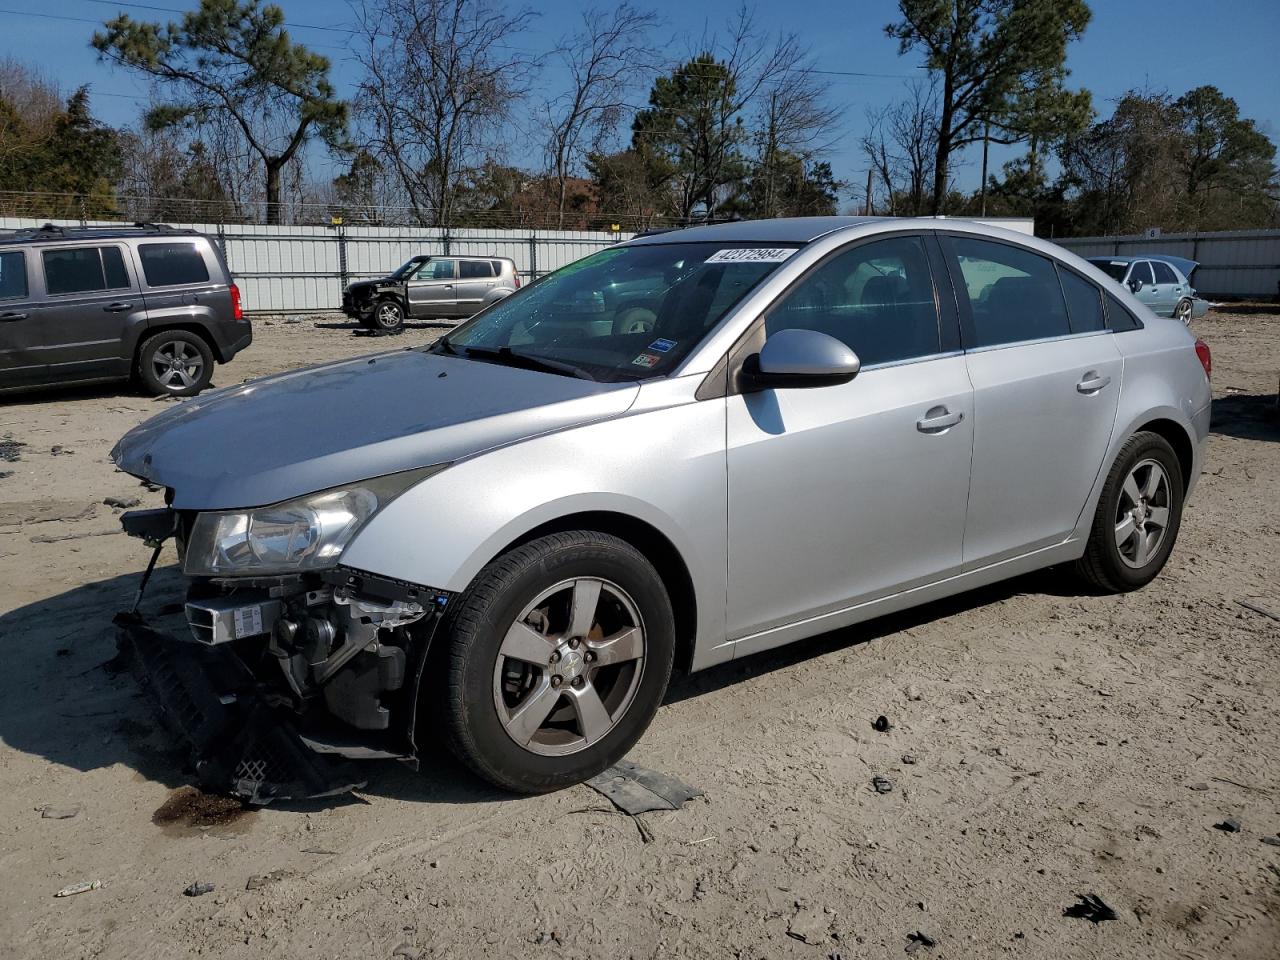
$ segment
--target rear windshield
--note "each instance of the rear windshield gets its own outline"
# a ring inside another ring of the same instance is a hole
[[[560,269],[504,299],[438,342],[438,351],[513,365],[547,360],[569,375],[605,381],[642,380],[669,373],[746,294],[795,252],[797,245],[683,243],[611,247]]]
[[[1091,259],[1090,263],[1102,270],[1117,281],[1123,281],[1129,266],[1129,262],[1103,259]]]

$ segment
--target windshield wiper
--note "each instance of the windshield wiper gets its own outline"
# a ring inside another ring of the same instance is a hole
[[[596,378],[583,368],[564,362],[514,351],[509,347],[494,348],[473,346],[464,346],[460,349],[466,357],[536,370],[571,376],[595,382]],[[446,345],[451,352],[458,352],[452,344]]]

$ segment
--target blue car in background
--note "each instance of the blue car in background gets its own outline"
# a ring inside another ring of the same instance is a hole
[[[1198,296],[1190,284],[1189,278],[1199,264],[1195,261],[1166,255],[1139,255],[1135,256],[1089,257],[1091,263],[1125,286],[1157,315],[1177,317],[1185,324],[1207,313],[1209,303]]]

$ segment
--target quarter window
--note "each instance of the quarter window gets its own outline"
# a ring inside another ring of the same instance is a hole
[[[938,317],[931,272],[922,241],[916,237],[897,237],[856,246],[830,259],[804,278],[766,317],[766,335],[785,329],[807,329],[825,333],[849,345],[865,366],[937,354],[940,350]]]
[[[1067,305],[1071,331],[1077,333],[1101,330],[1105,328],[1105,324],[1099,291],[1094,285],[1066,269],[1058,268]]]
[[[492,267],[488,261],[465,261],[459,261],[459,278],[464,279],[489,278],[493,276]]]
[[[1166,263],[1159,261],[1152,261],[1151,265],[1154,270],[1156,282],[1160,284],[1166,284],[1175,285],[1179,282],[1171,267]]]
[[[972,323],[969,347],[992,346],[1066,335],[1070,330],[1063,293],[1053,262],[1045,257],[1011,245],[955,236],[951,242],[960,267],[964,290],[969,300]]]
[[[1142,324],[1127,307],[1122,304],[1120,300],[1108,292],[1105,296],[1106,303],[1108,326],[1111,330],[1118,332],[1142,328]]]
[[[130,287],[130,282],[119,247],[60,248],[42,251],[47,293],[51,295],[90,292]]]
[[[24,254],[18,251],[0,253],[0,299],[6,299],[25,298],[28,294],[28,285]]]
[[[148,285],[154,287],[208,282],[209,278],[208,270],[201,252],[194,243],[146,243],[138,246],[142,269]]]

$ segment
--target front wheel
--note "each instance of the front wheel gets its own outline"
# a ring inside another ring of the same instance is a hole
[[[1193,312],[1193,305],[1191,300],[1187,299],[1180,300],[1175,308],[1174,316],[1178,319],[1185,325],[1189,325],[1191,321]]]
[[[1164,566],[1173,548],[1179,530],[1184,494],[1184,483],[1177,457],[1167,440],[1157,434],[1142,431],[1130,438],[1121,449],[1104,485],[1084,555],[1077,563],[1077,572],[1095,587],[1110,592],[1122,592],[1140,588],[1153,580]]]
[[[633,546],[615,537],[590,530],[549,535],[521,546],[490,563],[457,601],[448,625],[450,656],[445,680],[444,717],[447,738],[452,751],[478,775],[503,788],[522,793],[547,792],[591,778],[624,756],[646,729],[665,694],[674,656],[674,623],[669,599],[658,572]]]
[[[391,331],[397,331],[402,328],[404,321],[404,311],[400,304],[392,299],[383,299],[376,304],[371,317],[374,330]]]

